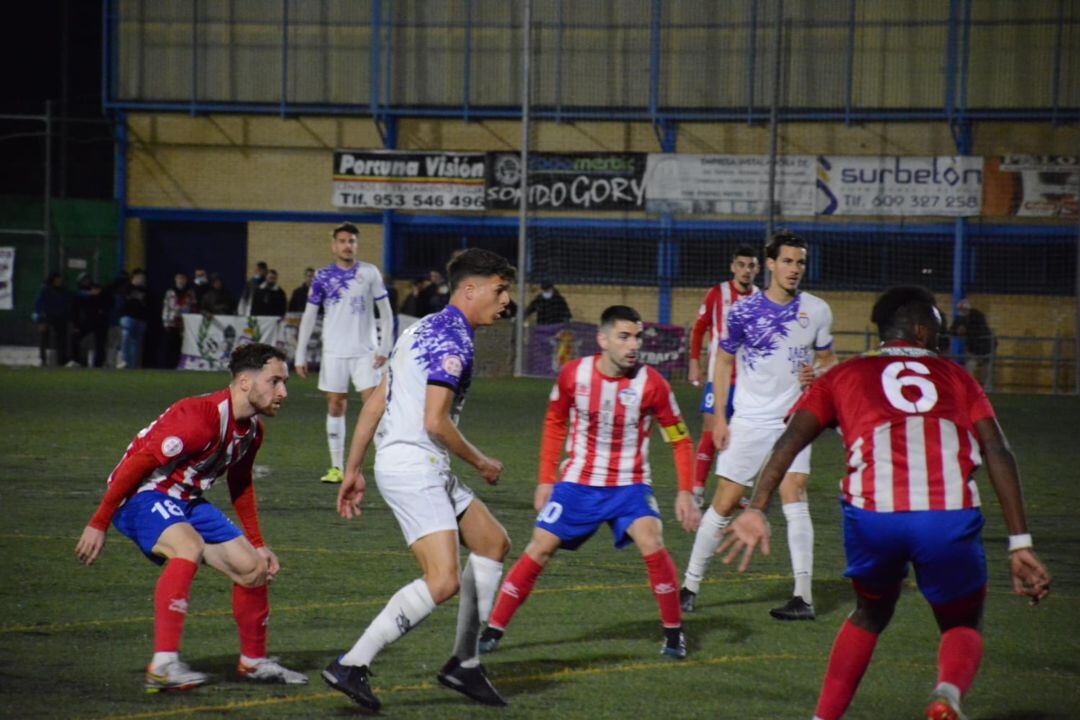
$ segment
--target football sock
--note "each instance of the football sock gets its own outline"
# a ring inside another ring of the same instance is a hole
[[[543,567],[534,561],[527,553],[523,553],[512,567],[501,587],[490,617],[489,625],[500,630],[505,630],[516,611],[527,599]]]
[[[707,432],[703,432],[699,440],[696,450],[694,469],[694,487],[705,487],[710,473],[715,456],[715,449],[711,433]]]
[[[249,588],[234,583],[232,593],[232,613],[237,626],[242,656],[258,659],[266,657],[267,635],[267,627],[269,615],[268,584]]]
[[[435,609],[436,605],[426,584],[422,579],[417,579],[398,590],[382,610],[369,625],[351,649],[339,660],[343,665],[356,666],[369,666],[376,655],[387,645],[397,640],[425,619]]]
[[[849,705],[870,662],[878,636],[853,624],[850,620],[845,620],[834,642],[830,655],[815,714],[821,720],[836,720],[842,716]]]
[[[681,609],[677,581],[677,569],[666,548],[662,548],[644,558],[651,588],[659,608],[662,623],[665,628],[677,628],[681,626]]]
[[[477,602],[480,619],[482,623],[487,622],[491,613],[502,575],[503,567],[502,561],[480,556],[472,553],[467,562],[473,566],[477,592]]]
[[[694,543],[684,579],[683,586],[695,593],[699,592],[701,582],[704,578],[708,565],[721,541],[720,533],[731,523],[732,516],[722,517],[710,506],[704,513],[695,537]]]
[[[813,545],[814,537],[812,523],[807,502],[786,503],[782,506],[787,525],[787,535],[794,579],[794,595],[801,597],[808,604],[813,604],[811,587],[813,563]]]
[[[336,417],[327,415],[326,422],[326,428],[328,443],[332,466],[339,469],[343,469],[344,465],[344,452],[346,425],[346,421],[344,416]]]
[[[155,652],[150,663],[150,670],[152,671],[160,669],[163,664],[175,661],[179,659],[179,652]]]
[[[943,633],[940,642],[938,656],[938,689],[947,693],[951,689],[956,690],[956,702],[970,688],[979,667],[983,651],[983,641],[980,633],[972,627],[961,626],[949,629]],[[947,689],[942,686],[953,686]]]
[[[188,605],[189,590],[199,565],[189,560],[180,558],[173,558],[167,561],[156,584],[154,596],[155,619],[154,628],[154,652],[178,652]]]
[[[478,653],[479,631],[481,623],[478,611],[477,600],[477,588],[473,563],[467,561],[465,567],[461,574],[459,594],[459,606],[453,655],[461,661],[463,666],[471,666],[478,662]]]

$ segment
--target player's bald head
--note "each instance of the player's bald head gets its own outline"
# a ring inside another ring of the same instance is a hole
[[[941,318],[934,295],[924,287],[916,286],[898,286],[887,289],[877,300],[872,311],[871,319],[878,327],[881,340],[901,339],[922,344],[918,336],[918,326],[927,329],[925,342],[933,342],[941,326]]]

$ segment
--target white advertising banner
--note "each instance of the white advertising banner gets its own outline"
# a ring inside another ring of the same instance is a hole
[[[966,156],[931,157],[822,156],[817,159],[818,215],[846,215],[945,216],[958,217],[979,215],[981,210],[983,158]]]
[[[183,318],[183,339],[179,369],[219,371],[227,369],[230,354],[237,346],[258,342],[276,346],[291,358],[294,354],[296,339],[294,335],[291,339],[285,331],[285,319],[276,317],[185,314]]]
[[[485,179],[485,154],[478,153],[338,150],[333,155],[332,204],[339,208],[400,209],[450,211],[484,211]]]
[[[764,215],[768,213],[769,160],[767,155],[714,155],[650,154],[647,159],[645,178],[646,209],[650,212],[665,212],[710,214]],[[815,172],[815,157],[792,155],[777,157],[774,198],[781,214],[790,216],[813,215],[816,207]]]
[[[13,280],[15,256],[15,247],[0,247],[0,310],[10,310],[14,308],[13,299]]]

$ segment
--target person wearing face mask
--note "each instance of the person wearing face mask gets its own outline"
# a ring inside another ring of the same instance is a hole
[[[209,278],[206,269],[201,267],[195,267],[192,281],[192,290],[195,296],[196,306],[200,305],[203,297],[210,287]]]
[[[278,275],[277,270],[269,269],[264,282],[255,292],[252,301],[251,314],[257,316],[265,316],[284,317],[287,306],[287,299],[284,291],[277,285]]]
[[[541,286],[541,291],[529,304],[526,309],[526,318],[536,313],[536,323],[540,325],[557,324],[569,321],[572,316],[566,301],[550,282],[543,282]]]
[[[268,267],[267,263],[263,261],[256,262],[256,268],[253,275],[246,283],[237,307],[237,314],[244,316],[255,314],[252,307],[256,291],[261,288],[265,281],[268,273]]]
[[[149,317],[149,292],[146,285],[147,278],[145,272],[140,268],[133,271],[124,298],[120,313],[121,341],[121,363],[118,367],[134,369],[142,366],[143,342]]]
[[[174,368],[178,365],[182,345],[183,323],[182,314],[194,312],[197,306],[193,290],[189,287],[187,275],[183,273],[177,273],[174,277],[174,285],[165,292],[162,303],[162,322],[163,334],[160,349],[160,361],[163,368]]]

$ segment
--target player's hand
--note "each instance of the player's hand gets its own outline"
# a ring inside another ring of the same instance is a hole
[[[93,527],[87,526],[83,531],[75,549],[75,553],[80,561],[88,566],[94,563],[101,553],[106,539],[106,533]]]
[[[814,381],[816,374],[812,365],[805,363],[803,363],[800,367],[797,374],[799,383],[801,388],[804,389],[810,385]]]
[[[307,377],[307,364],[295,363],[294,368],[296,374],[299,378],[304,379]]]
[[[376,355],[373,362],[373,368],[377,369],[381,367],[386,363],[388,358],[386,356]]]
[[[687,379],[689,383],[696,387],[701,385],[701,372],[699,364],[696,360],[691,359],[688,368],[688,375]]]
[[[692,493],[687,491],[678,491],[675,503],[675,512],[677,520],[682,524],[683,529],[687,532],[692,532],[696,531],[700,523],[701,517],[701,512],[697,505]]]
[[[361,515],[360,505],[366,490],[366,481],[361,472],[357,470],[347,472],[338,493],[337,502],[337,510],[340,516],[345,519],[357,518]]]
[[[480,475],[489,485],[493,485],[497,484],[503,470],[503,463],[497,459],[481,456],[481,460],[477,463],[476,468]]]
[[[728,536],[717,549],[716,554],[721,555],[727,553],[723,558],[724,564],[730,564],[741,550],[743,554],[738,569],[742,573],[748,568],[754,550],[759,547],[763,555],[770,555],[770,526],[764,513],[757,509],[749,508],[739,514],[723,533]]]
[[[266,561],[267,565],[266,572],[267,582],[273,581],[280,570],[280,563],[275,553],[265,546],[256,548],[257,554]]]
[[[553,491],[554,485],[550,483],[539,483],[534,494],[534,507],[537,513],[541,512],[550,500]]]
[[[717,451],[721,451],[726,450],[730,442],[730,431],[728,423],[723,417],[722,412],[715,416],[714,423],[712,431],[713,443]]]
[[[1031,548],[1026,548],[1010,552],[1009,559],[1013,589],[1016,594],[1024,595],[1030,598],[1030,604],[1035,605],[1049,594],[1050,590],[1051,579],[1048,573]]]

